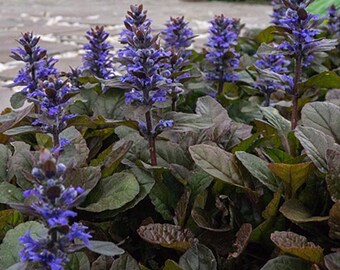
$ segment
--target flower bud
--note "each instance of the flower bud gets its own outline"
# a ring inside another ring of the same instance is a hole
[[[40,180],[40,181],[44,179],[45,177],[42,171],[38,168],[33,168],[31,174],[32,172],[32,174],[36,179]]]
[[[66,170],[66,166],[64,164],[60,163],[58,165],[57,163],[56,170],[56,177],[59,177],[63,175],[64,174]]]

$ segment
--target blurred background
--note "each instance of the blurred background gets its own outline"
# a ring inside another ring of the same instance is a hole
[[[41,37],[40,46],[46,48],[49,55],[59,59],[57,68],[64,71],[69,71],[69,66],[76,67],[80,65],[83,45],[86,41],[84,35],[89,28],[98,25],[104,25],[110,34],[110,41],[117,50],[121,47],[118,37],[120,32],[123,28],[123,21],[130,4],[136,4],[130,0],[9,0],[0,0],[0,110],[10,106],[9,98],[13,92],[20,90],[7,87],[22,65],[9,57],[10,50],[18,45],[16,40],[22,32],[32,31]],[[154,32],[162,31],[165,22],[171,16],[175,17],[184,15],[190,26],[198,36],[195,40],[195,46],[199,51],[207,40],[208,21],[216,15],[222,13],[226,16],[240,18],[246,29],[263,28],[269,25],[272,8],[269,1],[263,0],[239,0],[217,1],[191,0],[141,0],[136,3],[142,3],[148,11],[148,16],[152,19]],[[338,0],[320,0],[315,3],[313,8],[322,13],[322,8],[329,6],[330,2],[334,2]]]

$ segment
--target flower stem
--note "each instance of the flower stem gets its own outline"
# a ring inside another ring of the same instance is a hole
[[[291,129],[293,130],[296,128],[298,119],[298,83],[300,82],[302,71],[302,56],[300,55],[298,55],[295,60],[295,73],[293,89],[292,100],[292,105],[291,124]]]
[[[53,126],[53,130],[52,134],[53,138],[53,145],[56,150],[59,146],[60,145],[59,134],[58,126]],[[60,151],[55,151],[55,153],[54,153],[56,157],[57,158],[58,158],[60,153],[58,152]]]
[[[151,110],[148,110],[145,115],[146,121],[147,130],[148,134],[148,140],[150,156],[151,165],[153,166],[157,166],[157,159],[156,150],[155,139],[152,133],[152,123]]]
[[[176,96],[172,98],[171,110],[174,111],[176,111],[177,107],[176,109],[176,104],[178,97],[177,99],[177,94]]]
[[[224,81],[223,78],[223,70],[221,70],[219,76],[218,89],[217,93],[218,95],[222,94],[223,90]]]
[[[268,92],[266,95],[265,93],[265,98],[264,107],[268,107],[270,104],[270,95]]]

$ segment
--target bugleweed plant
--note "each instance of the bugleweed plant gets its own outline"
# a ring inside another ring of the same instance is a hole
[[[127,84],[131,87],[131,91],[125,94],[126,103],[136,103],[137,106],[142,106],[146,108],[145,119],[139,121],[139,132],[148,140],[149,146],[151,165],[157,165],[157,158],[155,140],[157,135],[166,127],[172,126],[172,120],[160,120],[155,126],[153,122],[153,106],[155,102],[165,102],[167,98],[168,84],[172,82],[162,74],[162,69],[166,68],[168,64],[162,61],[171,54],[165,52],[157,43],[158,36],[152,36],[151,31],[151,22],[144,17],[142,22],[135,23],[134,17],[138,17],[139,13],[142,13],[143,6],[131,6],[131,18],[127,17],[125,22],[126,31],[122,33],[122,40],[126,40],[127,46],[119,52],[119,56],[125,65],[127,73],[121,77],[121,81]],[[130,25],[129,21],[134,21]]]
[[[168,58],[168,64],[166,67],[166,75],[171,81],[173,85],[170,89],[169,95],[170,95],[172,103],[171,104],[172,111],[176,111],[176,103],[178,99],[179,95],[183,93],[182,83],[190,77],[190,74],[186,68],[189,63],[188,57],[192,54],[186,50],[192,45],[194,36],[192,30],[188,27],[188,23],[184,22],[184,16],[181,17],[171,18],[166,24],[166,29],[162,32],[165,45],[164,44],[165,49],[171,52]]]
[[[337,20],[339,11],[331,6],[328,18],[320,19],[306,10],[310,1],[285,1],[273,1],[285,9],[268,28],[261,30],[246,30],[244,36],[240,33],[241,21],[220,15],[212,19],[206,50],[194,50],[194,34],[183,17],[165,18],[165,27],[158,38],[142,5],[131,5],[124,22],[124,29],[120,35],[121,49],[108,43],[109,32],[101,26],[94,27],[85,34],[89,42],[84,46],[83,62],[69,71],[58,71],[54,66],[57,60],[49,57],[47,51],[39,46],[39,37],[27,32],[18,39],[20,46],[12,51],[13,58],[24,63],[12,83],[22,88],[11,97],[12,108],[2,110],[0,121],[0,270],[46,269],[51,270],[202,270],[237,270],[241,269],[284,270],[339,269],[340,251],[340,128],[340,88]]]
[[[222,15],[216,17],[210,21],[211,25],[209,32],[209,40],[206,45],[210,48],[209,52],[206,55],[206,59],[212,64],[212,68],[206,73],[207,80],[215,81],[218,85],[217,90],[218,95],[222,93],[223,89],[224,82],[232,82],[237,80],[238,76],[234,74],[234,69],[238,67],[239,61],[239,55],[234,48],[236,44],[235,43],[237,40],[240,28],[239,24],[239,20],[235,19],[231,19],[227,18]]]

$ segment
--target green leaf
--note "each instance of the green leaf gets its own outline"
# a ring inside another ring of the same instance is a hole
[[[0,118],[0,122],[3,124],[1,125],[0,126],[0,133],[3,133],[8,130],[12,128],[21,122],[31,111],[34,106],[35,105],[31,104],[30,105],[26,107],[19,111],[16,111],[6,115],[7,114],[1,116]]]
[[[85,253],[81,252],[77,252],[68,256],[68,257],[70,261],[66,264],[64,269],[67,270],[90,270],[90,263],[88,258]]]
[[[157,141],[156,144],[157,156],[157,160],[160,166],[163,166],[161,165],[168,167],[170,163],[171,164],[179,164],[185,167],[189,167],[190,165],[189,159],[188,157],[184,151],[180,146],[180,145],[175,143],[163,141]]]
[[[110,268],[114,260],[112,257],[107,256],[103,255],[100,255],[96,260],[92,262],[91,269],[92,270],[101,270],[105,269],[105,270]]]
[[[194,207],[191,212],[191,215],[194,221],[198,226],[199,227],[209,231],[216,232],[226,232],[231,230],[233,228],[228,224],[221,224],[215,220],[215,219],[212,215],[212,211],[208,211],[203,209],[199,207]]]
[[[21,189],[7,182],[4,182],[0,183],[0,203],[5,204],[15,203],[19,203],[23,202],[24,198],[22,194],[23,192]]]
[[[228,254],[228,259],[236,259],[243,253],[247,246],[252,232],[252,225],[248,223],[243,223],[236,235],[236,239],[233,245],[234,251],[234,252]]]
[[[259,139],[260,135],[259,133],[255,133],[250,137],[244,140],[243,140],[237,145],[232,149],[232,153],[234,154],[238,151],[242,151],[249,152],[253,150],[261,141],[261,139]]]
[[[280,115],[279,111],[272,107],[262,107],[260,108],[266,120],[267,121],[277,130],[280,137],[287,137],[289,132],[291,131],[291,126],[290,121],[289,121]]]
[[[102,217],[108,216],[113,217],[120,213],[132,208],[138,204],[141,201],[149,194],[155,183],[155,181],[153,177],[148,173],[139,168],[135,167],[136,168],[131,168],[130,172],[135,176],[139,184],[140,190],[136,197],[134,199],[118,209],[104,212],[102,216],[99,212],[98,217],[104,216]]]
[[[114,261],[110,269],[111,270],[141,270],[141,269],[138,264],[138,263],[132,256],[127,253],[124,254],[117,259],[115,260]]]
[[[102,211],[118,209],[134,199],[138,195],[139,191],[139,185],[134,175],[130,173],[123,172],[121,173],[117,173],[110,176],[101,180],[97,186],[93,191],[95,193],[95,197],[91,201],[86,207],[80,208],[81,209],[92,212],[102,212]],[[88,197],[92,194],[90,193]]]
[[[169,187],[163,183],[161,182],[156,182],[149,195],[150,198],[152,203],[155,207],[156,211],[160,213],[165,220],[172,220],[172,219],[174,215],[173,211],[175,208],[179,198],[178,199],[178,194],[173,193],[175,192],[170,192]]]
[[[256,53],[257,55],[261,56],[266,55],[270,55],[277,54],[277,52],[274,47],[265,43],[262,43],[259,47]]]
[[[124,117],[124,112],[126,105],[125,100],[124,91],[116,89],[113,91],[108,91],[104,94],[99,95],[96,100],[93,106],[94,115],[97,116],[99,115],[105,118],[112,119],[123,119]]]
[[[314,103],[309,103],[304,106],[301,113],[301,119],[304,126],[311,127],[322,132],[327,135],[333,137],[336,143],[340,144],[340,127],[339,123],[340,115],[340,107],[329,102],[312,102]]]
[[[310,270],[310,264],[304,260],[303,260],[299,258],[288,256],[280,256],[275,258],[268,261],[261,269],[262,270],[296,270]]]
[[[6,269],[9,270],[28,270],[27,265],[28,267],[28,263],[26,262],[21,262],[17,263],[13,265]],[[37,270],[39,270],[38,268]]]
[[[99,241],[91,240],[89,241],[90,245],[87,248],[92,251],[99,254],[107,256],[113,256],[122,255],[124,252],[124,250],[118,247],[118,246],[111,242],[103,241]]]
[[[201,169],[195,169],[190,175],[187,180],[188,180],[188,186],[191,190],[191,201],[193,201],[196,197],[199,194],[207,188],[209,187],[213,180],[213,177],[212,177]]]
[[[140,237],[144,240],[152,244],[157,244],[163,247],[177,250],[183,252],[187,250],[197,241],[191,231],[187,229],[182,229],[182,227],[170,224],[162,224],[156,223],[158,224],[147,224],[149,225],[139,227],[137,231]]]
[[[284,151],[281,150],[276,148],[265,148],[263,149],[267,157],[269,157],[270,160],[275,163],[290,163],[286,161],[293,159],[293,157]]]
[[[205,246],[201,244],[196,244],[198,245],[195,245],[184,254],[180,259],[179,263],[180,267],[186,270],[217,270],[217,263],[215,258],[211,250]]]
[[[47,229],[41,224],[35,221],[30,221],[28,222],[22,223],[15,227],[15,228],[8,231],[0,247],[0,270],[4,270],[16,263],[20,261],[19,251],[21,248],[18,243],[18,238],[24,235],[29,229],[30,234],[33,239],[39,239],[47,236]]]
[[[17,92],[13,94],[10,99],[10,102],[13,109],[17,109],[21,108],[24,104],[26,100],[26,95],[25,95],[21,92]]]
[[[0,211],[0,239],[3,239],[8,230],[12,229],[18,225],[19,224],[24,222],[24,218],[22,214],[19,212],[15,210],[11,209],[6,209],[8,210],[4,210]]]
[[[312,170],[312,165],[309,161],[309,163],[291,164],[275,163],[268,164],[268,166],[273,173],[281,179],[287,184],[291,187],[293,194],[297,193],[296,192],[307,180],[311,170]]]
[[[232,121],[228,114],[227,110],[222,107],[220,103],[213,98],[209,96],[205,96],[199,98],[196,105],[196,113],[203,118],[210,118],[212,123],[214,123],[214,125],[208,129],[204,131],[209,137],[214,138],[219,138],[226,133],[225,131],[230,129]]]
[[[3,134],[9,136],[21,135],[26,133],[37,132],[40,130],[37,127],[33,126],[20,126],[18,127],[17,127],[6,130]]]
[[[234,155],[223,150],[218,147],[202,144],[189,147],[189,151],[196,165],[212,176],[225,182],[232,185],[243,188],[246,188],[244,181],[241,176]]]
[[[328,172],[326,176],[327,187],[333,201],[336,202],[340,199],[340,162],[339,164],[340,156],[340,151],[337,151],[333,149],[328,149],[326,153],[327,154],[327,158]]]
[[[312,216],[312,215],[309,211],[299,200],[295,199],[290,199],[292,200],[285,201],[285,202],[280,208],[280,212],[288,219],[295,223],[320,222],[325,221],[330,217],[326,216]]]
[[[340,269],[340,252],[337,252],[329,254],[324,257],[325,265],[326,266],[328,270],[336,270]]]
[[[300,125],[295,133],[296,137],[297,137],[304,148],[308,157],[310,158],[315,165],[321,172],[326,173],[328,169],[326,162],[326,158],[327,154],[326,153],[327,149],[333,149],[336,147],[334,139],[330,136],[326,135],[320,131],[310,127],[301,127]]]
[[[9,162],[9,169],[8,176],[10,180],[14,175],[16,178],[16,183],[24,189],[29,189],[32,187],[32,183],[27,180],[27,176],[31,175],[31,173],[33,166],[33,162],[32,157],[34,157],[34,152],[30,152],[30,145],[20,141],[15,141],[11,143],[14,148],[14,153],[12,157]]]
[[[258,36],[255,37],[255,41],[260,44],[263,43],[269,43],[273,41],[275,37],[275,33],[280,32],[286,32],[286,31],[283,27],[275,26],[274,27],[273,25],[266,28],[256,35]]]
[[[277,148],[281,147],[282,144],[281,139],[278,134],[278,131],[271,125],[263,120],[256,119],[254,120],[257,131],[258,132],[263,136],[265,140],[269,141],[273,146]]]
[[[206,129],[212,127],[213,125],[211,118],[207,117],[202,117],[201,115],[178,112],[169,112],[166,116],[167,119],[171,119],[174,121],[174,125],[172,129],[171,127],[171,132],[195,132],[201,129]]]
[[[340,89],[331,89],[333,90],[328,90],[325,97],[325,100],[334,104],[340,106]]]
[[[252,232],[250,241],[269,247],[272,247],[273,243],[270,240],[270,234],[274,232],[276,230],[284,230],[286,225],[285,223],[286,219],[280,215],[276,216],[278,217],[271,217],[266,220],[260,224],[255,228],[254,228]]]
[[[5,145],[1,144],[0,145],[0,182],[7,181],[8,181],[8,171],[9,161],[12,155],[11,151]]]
[[[282,192],[282,188],[280,188],[274,193],[273,198],[262,213],[263,218],[267,220],[271,218],[276,216],[278,212],[278,208],[281,200]]]
[[[86,164],[86,161],[89,154],[89,150],[87,147],[86,142],[82,135],[81,134],[75,127],[71,126],[60,133],[59,137],[65,139],[69,140],[69,143],[64,147],[64,151],[62,151],[58,160],[60,163],[67,164],[72,161],[74,161],[76,167],[80,167],[82,165]]]
[[[329,215],[329,219],[328,223],[330,228],[329,234],[330,238],[340,240],[340,201],[337,201],[332,207],[330,210]]]
[[[80,93],[80,100],[76,100],[75,103],[70,106],[70,112],[74,114],[81,115],[92,115],[93,110],[93,106],[96,101],[98,97],[98,93],[95,91],[95,87],[91,88],[83,87],[85,88],[81,88]]]
[[[53,147],[53,140],[51,136],[47,134],[40,133],[36,133],[36,137],[37,143],[41,148],[47,148],[49,149]]]
[[[168,259],[165,263],[165,264],[162,270],[185,270],[181,268],[177,263],[172,260]]]
[[[116,169],[120,163],[121,161],[129,150],[133,143],[134,142],[130,141],[121,140],[117,142],[111,147],[108,147],[107,149],[100,153],[97,159],[91,161],[91,165],[96,166],[100,166],[102,169],[102,177],[106,177],[112,175],[112,174]]]
[[[72,168],[68,169],[66,176],[63,183],[66,187],[68,186],[81,187],[85,190],[89,191],[93,189],[101,178],[101,171],[100,167],[96,167],[88,166],[90,167],[76,168]]]
[[[189,207],[189,203],[190,199],[191,191],[189,188],[185,188],[185,189],[181,197],[176,206],[175,213],[176,225],[178,225],[182,227],[184,227],[186,222],[188,209]]]
[[[309,79],[298,85],[299,92],[302,92],[314,87],[315,88],[324,88],[331,89],[338,88],[340,84],[340,77],[333,71],[326,71],[319,74],[313,76],[309,78]]]
[[[254,155],[245,152],[239,151],[240,152],[236,152],[236,156],[251,174],[263,184],[271,190],[275,192],[280,184],[277,178],[276,178],[268,167],[268,163],[260,158]]]
[[[311,242],[308,242],[306,237],[297,234],[292,232],[288,232],[284,231],[280,232],[276,231],[271,235],[271,239],[282,251],[301,258],[305,260],[309,261],[313,263],[318,263],[322,262],[323,258],[323,249],[319,246],[318,246]]]

